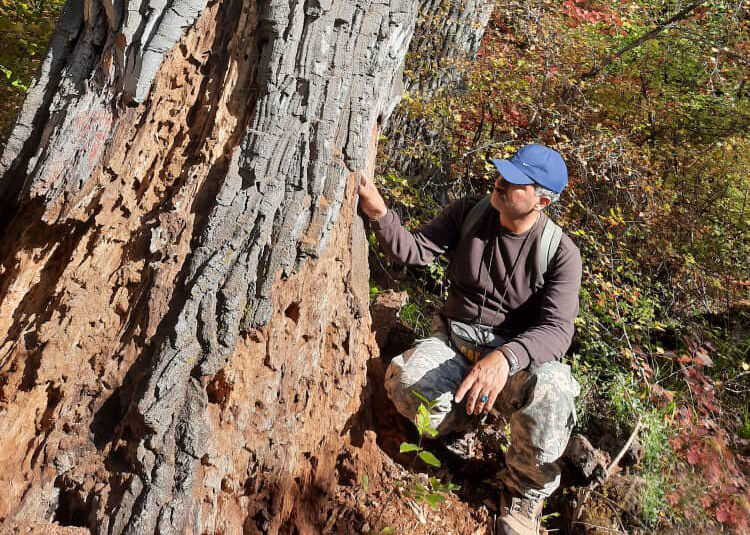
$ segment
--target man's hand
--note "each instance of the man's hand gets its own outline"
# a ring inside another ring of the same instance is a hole
[[[360,170],[359,185],[359,189],[360,205],[364,213],[372,220],[376,220],[382,217],[386,214],[387,210],[384,200],[378,191],[372,179],[367,177],[366,173]]]
[[[457,390],[454,399],[458,404],[468,392],[466,406],[467,414],[476,414],[487,413],[493,407],[497,397],[506,384],[509,374],[509,365],[505,356],[500,350],[496,349],[477,362]],[[488,400],[483,403],[480,398],[486,394]]]

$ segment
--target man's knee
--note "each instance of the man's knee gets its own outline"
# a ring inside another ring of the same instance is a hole
[[[448,390],[453,390],[457,387],[456,382],[462,380],[463,371],[454,361],[455,353],[443,339],[438,337],[431,337],[426,339],[419,340],[416,345],[392,360],[386,372],[386,382],[390,384],[393,391],[404,390],[410,391],[414,389],[429,399],[431,394],[438,395]]]
[[[435,398],[434,392],[426,390],[423,385],[419,386],[419,378],[409,373],[404,364],[403,360],[400,355],[392,360],[386,371],[385,382],[386,393],[400,414],[411,421],[415,419],[421,401],[413,392],[419,393],[432,401],[436,401],[435,406],[431,408],[431,426],[439,429],[450,409],[450,401],[446,402],[446,395],[452,396],[452,394],[443,393]]]
[[[437,351],[441,348],[431,348],[423,342],[421,346],[411,348],[402,354],[394,357],[386,370],[385,379],[386,392],[398,410],[405,416],[411,419],[416,413],[421,400],[413,392],[418,393],[431,401],[435,400],[445,393],[445,387],[439,377],[439,366],[430,354],[425,354],[425,350],[433,349]],[[437,409],[442,405],[438,404]]]
[[[538,399],[537,403],[545,403],[553,407],[560,405],[562,400],[571,404],[561,403],[569,408],[575,406],[575,399],[581,392],[581,387],[575,379],[570,371],[570,366],[552,360],[529,370],[530,379],[533,385],[532,389],[534,393],[533,397]]]
[[[400,414],[413,422],[421,401],[414,393],[418,393],[434,403],[431,409],[431,426],[437,429],[439,436],[466,426],[459,412],[461,408],[456,409],[453,399],[455,392],[463,377],[464,371],[461,362],[454,359],[456,355],[442,339],[428,338],[419,342],[416,346],[391,360],[385,375],[385,387],[387,394]]]
[[[392,359],[385,372],[385,388],[388,396],[399,411],[403,413],[402,408],[407,408],[413,405],[413,398],[416,399],[410,391],[415,381],[405,372],[405,359],[409,352],[413,352],[413,348],[405,353],[397,356]]]
[[[538,462],[551,462],[558,458],[564,451],[576,421],[575,398],[580,394],[580,386],[572,376],[569,366],[556,362],[550,362],[529,371],[531,384],[527,403],[517,412],[515,428],[532,449],[538,452]]]

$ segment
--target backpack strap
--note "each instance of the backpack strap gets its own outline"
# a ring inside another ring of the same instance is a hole
[[[490,199],[491,195],[486,195],[475,204],[464,219],[461,229],[461,239],[464,239],[471,231],[485,213],[490,205]]]
[[[541,280],[536,285],[534,289],[535,291],[541,288],[544,283],[544,278],[553,259],[559,247],[562,235],[562,228],[548,217],[540,238],[540,245],[538,250],[537,263],[541,276]],[[475,204],[464,219],[461,230],[461,239],[464,239],[476,225],[489,207],[491,195],[486,195]]]
[[[561,227],[551,220],[548,217],[540,238],[540,243],[537,260],[540,273],[542,278],[540,282],[535,286],[538,290],[544,283],[544,278],[551,263],[558,249],[561,240],[562,232]]]

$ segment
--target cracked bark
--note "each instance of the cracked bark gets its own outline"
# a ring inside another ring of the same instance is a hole
[[[346,425],[360,407],[360,395],[374,343],[369,329],[367,257],[363,226],[355,211],[355,172],[373,164],[378,125],[386,122],[401,93],[401,71],[419,6],[409,1],[152,0],[139,6],[118,0],[69,1],[62,12],[36,84],[31,89],[0,158],[0,525],[14,527],[44,520],[85,527],[96,533],[269,532],[316,529],[315,497],[335,485],[332,462],[345,437]]]
[[[464,88],[464,64],[475,57],[494,5],[492,0],[421,0],[418,18],[406,62],[405,90],[411,99],[421,103],[428,109],[430,100],[444,93],[460,95]],[[402,176],[425,178],[446,178],[448,153],[441,140],[446,134],[436,118],[423,113],[411,114],[407,105],[397,108],[387,126],[384,133],[387,139],[384,152],[385,158],[379,165],[385,170],[394,170]]]

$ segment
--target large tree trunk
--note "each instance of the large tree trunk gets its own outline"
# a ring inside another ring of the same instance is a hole
[[[249,532],[308,531],[326,518],[306,504],[329,488],[347,422],[358,408],[373,343],[369,325],[366,241],[355,208],[355,171],[373,164],[377,124],[385,122],[401,91],[401,69],[419,6],[410,0],[308,0],[304,2],[232,0],[153,0],[138,7],[122,0],[70,0],[62,12],[38,81],[31,90],[0,159],[0,519],[7,527],[44,519],[86,527],[98,533]]]
[[[409,101],[397,109],[385,132],[387,139],[384,154],[387,158],[380,163],[383,170],[394,170],[403,176],[421,178],[444,178],[448,171],[448,152],[444,138],[450,135],[447,127],[454,120],[435,113],[425,113],[424,109],[430,109],[430,101],[441,96],[454,96],[462,94],[466,66],[475,56],[478,50],[494,5],[495,0],[421,0],[418,19],[406,63],[405,91],[409,94]]]

